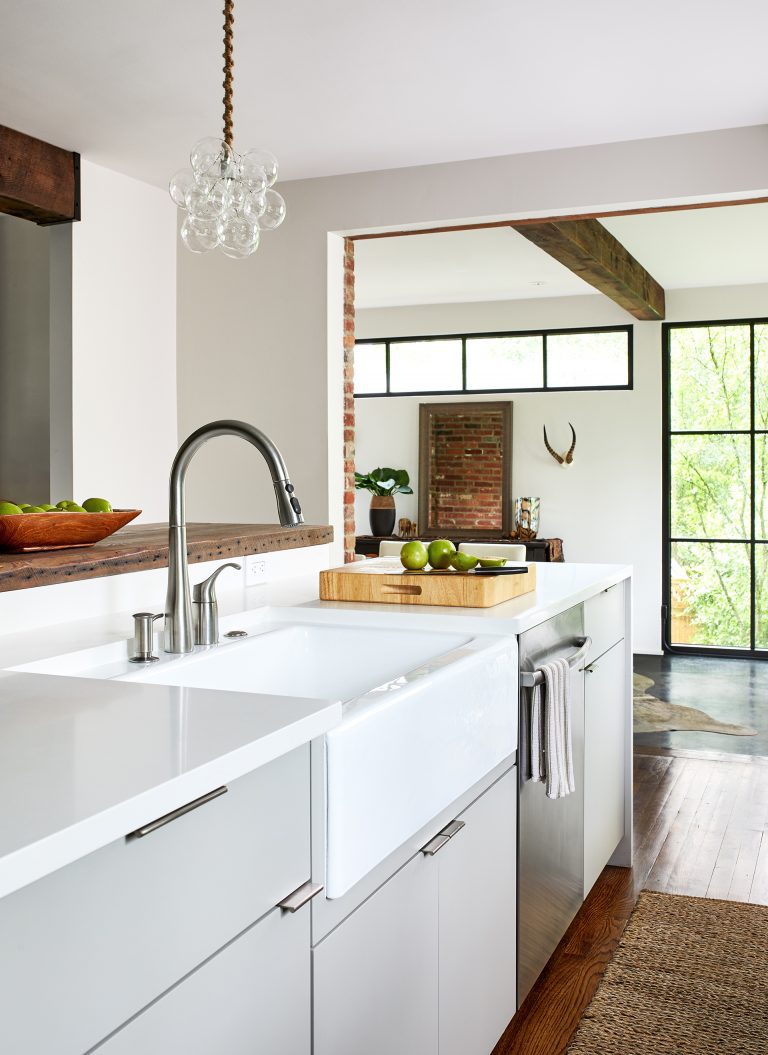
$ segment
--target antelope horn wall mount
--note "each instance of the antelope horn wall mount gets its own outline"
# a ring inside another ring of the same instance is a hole
[[[553,449],[548,440],[546,426],[543,429],[544,443],[547,450],[550,454],[561,466],[566,467],[572,464],[576,443],[576,434],[573,426],[569,421],[569,425],[572,435],[572,442],[568,451],[563,456]]]

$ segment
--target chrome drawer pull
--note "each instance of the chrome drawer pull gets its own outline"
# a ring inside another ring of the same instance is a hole
[[[307,881],[281,901],[278,903],[278,907],[284,910],[292,913],[296,911],[312,899],[324,889],[324,886]]]
[[[178,808],[140,827],[129,834],[126,838],[141,838],[205,804],[219,797],[228,791],[227,786],[221,786]]]
[[[465,822],[458,820],[453,820],[424,846],[420,851],[425,855],[432,856],[445,846],[465,825]]]

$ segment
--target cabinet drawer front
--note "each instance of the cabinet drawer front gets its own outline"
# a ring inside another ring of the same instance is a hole
[[[432,859],[419,854],[313,949],[313,1011],[314,1055],[437,1055],[438,1017],[438,872]]]
[[[251,1055],[255,1052],[307,1055],[311,1045],[310,994],[309,910],[283,914],[279,908],[229,945],[95,1050],[101,1055],[168,1055],[179,1053],[186,1055]]]
[[[516,1011],[516,916],[517,770],[516,766],[459,816],[465,825],[435,858],[439,869],[439,1055],[489,1055]]]
[[[230,784],[228,792],[141,838],[121,839],[0,901],[0,999],[4,1008],[0,1021],[0,1050],[36,1055],[79,1055],[110,1033],[251,924],[309,877],[309,748],[308,744]]]
[[[584,609],[585,632],[592,640],[592,645],[587,657],[587,661],[597,658],[619,641],[625,637],[626,624],[624,583],[620,583],[585,601]]]
[[[586,673],[585,688],[584,835],[584,896],[588,893],[625,834],[625,787],[626,725],[629,708],[626,666],[628,660],[624,644],[620,642],[595,661]]]

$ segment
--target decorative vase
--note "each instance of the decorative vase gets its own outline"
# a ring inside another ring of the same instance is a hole
[[[369,517],[371,532],[373,536],[388,536],[393,534],[396,516],[395,500],[393,496],[380,496],[374,495],[371,499]]]
[[[540,501],[539,497],[516,497],[514,501],[514,510],[513,527],[514,537],[520,539],[535,539],[538,533],[539,521]]]

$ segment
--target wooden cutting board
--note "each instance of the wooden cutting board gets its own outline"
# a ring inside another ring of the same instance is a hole
[[[526,574],[492,576],[453,572],[411,572],[403,570],[398,559],[355,562],[342,567],[320,572],[320,596],[323,601],[367,602],[489,608],[536,589],[536,564],[528,564]]]

